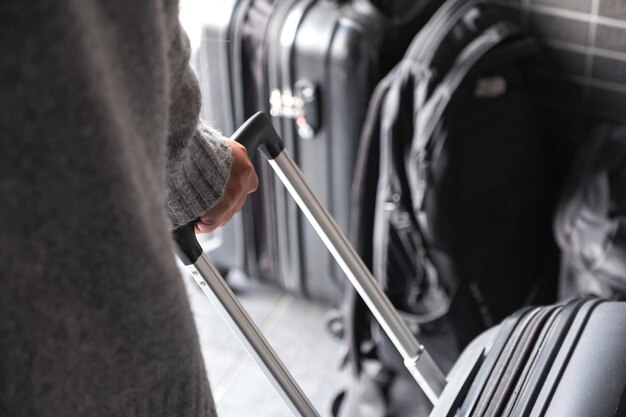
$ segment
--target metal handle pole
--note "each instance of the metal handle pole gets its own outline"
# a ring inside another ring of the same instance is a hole
[[[269,159],[269,163],[313,226],[353,285],[403,357],[405,365],[432,403],[435,404],[445,385],[445,377],[423,346],[419,344],[388,299],[377,284],[375,279],[336,224],[334,220],[315,196],[306,183],[300,171],[285,148],[274,159]]]
[[[193,264],[189,265],[192,275],[204,293],[213,303],[222,317],[229,325],[247,351],[261,368],[291,412],[296,416],[311,417],[320,417],[306,396],[288,371],[226,283],[223,278],[205,254],[202,254]]]
[[[261,113],[257,113],[247,121],[233,134],[233,138],[245,145],[250,155],[261,146],[273,168],[351,282],[403,357],[405,365],[431,402],[436,403],[446,383],[445,377],[421,344],[417,341],[383,292],[370,272],[326,210],[308,187],[299,169],[292,160],[268,117]],[[201,286],[210,285],[219,301],[216,305],[222,307],[225,312],[224,318],[233,324],[233,328],[240,336],[242,343],[249,348],[250,354],[256,358],[292,410],[306,416],[316,416],[314,410],[253,323],[238,303],[215,268],[206,260],[193,233],[194,221],[173,231],[179,257],[187,265],[195,265],[199,272],[209,280],[203,285],[203,280],[197,281]],[[212,298],[212,293],[205,291],[206,295]]]

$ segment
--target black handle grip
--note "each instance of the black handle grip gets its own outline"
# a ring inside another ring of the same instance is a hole
[[[258,112],[244,123],[232,136],[231,138],[246,147],[249,156],[253,155],[255,151],[259,148],[264,152],[268,159],[273,159],[279,155],[284,148],[283,142],[273,127],[271,122],[267,115],[262,112]],[[173,235],[176,246],[176,254],[185,265],[191,265],[195,263],[202,254],[202,249],[196,238],[194,230],[197,220],[193,220],[187,224],[179,227],[173,230]]]
[[[173,230],[173,236],[175,243],[175,251],[179,259],[186,265],[191,265],[195,263],[202,254],[203,251],[195,235],[194,228],[195,230],[196,219]]]
[[[281,153],[284,148],[284,143],[274,128],[268,116],[262,112],[258,112],[241,125],[241,127],[233,134],[231,138],[246,147],[249,156],[252,156],[259,147],[269,159],[274,159]]]

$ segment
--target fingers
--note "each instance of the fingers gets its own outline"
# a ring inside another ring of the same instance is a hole
[[[194,228],[195,235],[196,234],[198,234],[209,233],[215,230],[216,227],[212,227],[202,223],[198,222],[197,222]]]
[[[239,182],[240,187],[239,192],[245,195],[249,194],[257,190],[259,181],[253,165],[247,154],[246,148],[234,141],[231,141],[231,147],[233,156],[233,160],[231,168],[231,173],[230,177],[234,180]]]
[[[228,141],[232,151],[232,158],[231,171],[222,198],[211,208],[201,216],[195,227],[196,233],[206,233],[211,232],[227,223],[235,214],[242,210],[246,200],[247,196],[257,190],[259,181],[251,161],[248,157],[245,147],[234,141]]]
[[[217,211],[219,211],[219,214],[208,213],[200,218],[195,227],[195,233],[208,233],[213,231],[218,228],[223,226],[231,220],[234,215],[241,211],[244,206],[246,199],[242,197],[236,205],[232,205],[228,208],[224,208],[220,207]]]
[[[241,198],[237,205],[234,208],[234,210],[233,215],[241,211],[243,208],[247,199],[247,198],[243,197],[245,198]]]
[[[213,231],[227,222],[234,214],[233,209],[236,202],[231,196],[225,195],[217,204],[200,217],[195,227],[196,233],[208,233]]]

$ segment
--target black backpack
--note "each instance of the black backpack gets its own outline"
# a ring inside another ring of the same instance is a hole
[[[372,98],[361,141],[354,184],[351,240],[403,317],[446,372],[471,338],[517,309],[529,303],[549,303],[555,298],[557,251],[551,231],[551,218],[554,207],[553,194],[543,138],[539,135],[535,121],[530,74],[539,53],[536,43],[489,5],[479,1],[448,0],[413,40],[404,58],[378,86]],[[350,363],[356,378],[338,415],[419,415],[417,386],[405,390],[398,381],[410,381],[398,354],[353,291],[347,294],[347,333]],[[358,410],[365,403],[370,412]]]

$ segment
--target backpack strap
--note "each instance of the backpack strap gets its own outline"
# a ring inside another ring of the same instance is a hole
[[[410,154],[411,162],[407,164],[408,176],[411,188],[413,207],[416,212],[421,211],[428,180],[428,149],[430,140],[454,94],[472,69],[488,52],[505,41],[521,35],[520,30],[514,25],[506,21],[502,21],[493,25],[480,36],[471,42],[457,59],[453,67],[442,81],[436,88],[431,96],[421,109],[417,109],[417,120]]]

